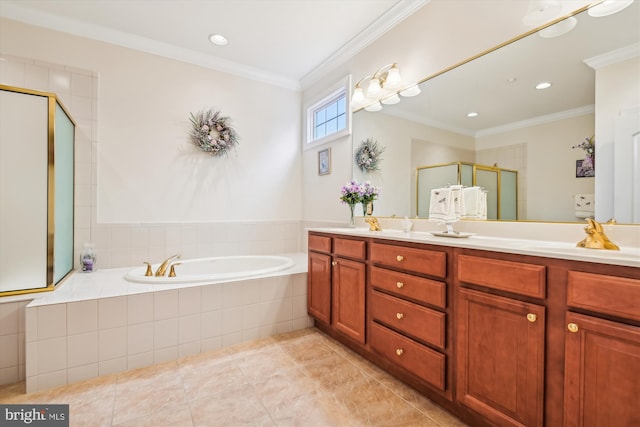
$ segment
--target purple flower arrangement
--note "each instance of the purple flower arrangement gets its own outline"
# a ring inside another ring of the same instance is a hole
[[[352,205],[359,203],[368,203],[376,199],[380,193],[380,188],[373,185],[368,181],[362,183],[352,180],[341,188],[341,193],[340,200],[344,203]]]

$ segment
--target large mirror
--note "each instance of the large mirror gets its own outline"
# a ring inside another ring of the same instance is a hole
[[[382,187],[381,198],[375,202],[374,214],[380,216],[416,216],[419,209],[416,173],[421,167],[457,162],[499,167],[517,171],[517,220],[575,222],[584,221],[576,209],[576,196],[587,195],[596,198],[597,181],[611,182],[616,168],[613,164],[613,154],[604,151],[595,152],[596,176],[579,168],[587,153],[578,147],[585,139],[598,134],[595,116],[608,93],[596,100],[596,73],[625,86],[625,79],[633,80],[622,91],[638,91],[640,77],[637,73],[638,50],[640,45],[640,1],[613,15],[596,18],[584,11],[574,16],[577,22],[572,31],[555,37],[535,32],[422,82],[420,95],[402,99],[397,105],[384,105],[381,111],[371,112],[360,110],[353,115],[353,149],[354,155],[364,140],[375,140],[384,150],[378,171],[364,172],[354,165],[354,180],[367,180]],[[633,73],[614,75],[617,65],[603,73],[602,64],[612,58],[614,64],[633,62]],[[637,107],[640,95],[634,94],[635,105],[608,106],[609,110]],[[543,81],[551,82],[551,88],[539,91],[534,86]],[[632,217],[618,222],[640,222]],[[466,117],[471,112],[479,113],[476,117]],[[626,159],[637,163],[640,159]],[[604,141],[596,141],[597,147]]]

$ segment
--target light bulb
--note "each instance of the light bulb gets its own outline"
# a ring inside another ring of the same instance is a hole
[[[380,111],[382,108],[382,104],[381,106],[380,102],[376,101],[376,102],[372,104],[367,106],[364,108],[366,111],[373,112]]]
[[[391,105],[396,104],[400,102],[400,98],[399,98],[398,94],[394,94],[381,100],[382,104],[389,105]]]
[[[385,81],[385,88],[391,90],[399,88],[401,85],[402,81],[399,70],[395,64],[391,69],[389,69],[387,73],[387,77]]]
[[[589,8],[587,13],[592,17],[603,17],[611,15],[620,11],[632,4],[634,0],[606,0],[601,3]]]
[[[414,84],[399,92],[401,96],[406,97],[411,97],[416,96],[422,92],[417,84]]]
[[[352,95],[351,103],[354,107],[359,108],[365,101],[365,97],[362,88],[358,86],[356,86]]]
[[[381,89],[380,83],[379,79],[375,78],[372,78],[369,83],[369,85],[366,92],[366,96],[370,98],[376,98],[379,93],[380,93]]]

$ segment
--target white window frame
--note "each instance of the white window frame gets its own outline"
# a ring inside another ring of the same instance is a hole
[[[305,151],[349,135],[351,134],[351,95],[350,91],[351,81],[351,76],[349,75],[330,86],[319,96],[304,105],[304,127],[305,137],[303,140],[303,148]],[[314,114],[316,110],[334,100],[343,92],[345,95],[345,127],[344,129],[314,140]]]

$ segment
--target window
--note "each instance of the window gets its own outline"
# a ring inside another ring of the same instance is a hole
[[[342,130],[346,129],[346,94],[343,90],[337,97],[331,99],[317,108],[313,110],[314,119],[313,122],[313,139],[314,141]]]
[[[306,125],[307,135],[305,149],[322,144],[329,141],[349,134],[350,131],[349,120],[350,113],[348,107],[349,100],[348,96],[349,78],[345,78],[335,85],[330,88],[332,92],[309,106],[306,110]]]

